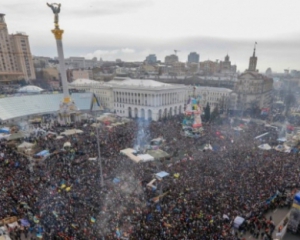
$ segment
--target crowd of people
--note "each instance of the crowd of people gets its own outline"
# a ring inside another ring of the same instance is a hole
[[[265,131],[263,126],[251,123],[238,133],[234,130],[230,121],[226,121],[221,125],[204,125],[205,136],[197,139],[185,137],[181,131],[182,116],[156,122],[144,123],[133,121],[109,129],[104,125],[99,125],[99,137],[104,184],[102,186],[99,161],[95,161],[98,155],[96,125],[86,122],[63,127],[53,123],[47,130],[53,134],[41,135],[33,134],[25,140],[35,144],[35,152],[47,149],[51,154],[41,160],[21,154],[7,142],[0,142],[0,180],[1,184],[0,207],[0,219],[10,216],[16,216],[30,223],[17,231],[7,226],[13,239],[19,239],[20,234],[31,236],[31,239],[104,239],[197,239],[232,240],[243,239],[242,233],[248,232],[257,238],[271,239],[275,227],[273,221],[265,217],[265,213],[270,209],[285,205],[291,198],[286,194],[287,190],[299,188],[300,178],[300,160],[296,154],[281,153],[274,150],[264,151],[258,149],[254,137]],[[170,154],[170,159],[137,164],[119,153],[121,149],[135,146],[137,142],[142,142],[138,138],[141,127],[143,131],[143,143],[162,135],[166,142],[160,148]],[[154,174],[161,171],[171,174],[159,182],[155,189],[146,186],[153,178]],[[59,134],[69,128],[81,129],[83,133],[57,138]],[[247,220],[240,229],[233,229],[233,222],[237,215]],[[208,143],[213,146],[213,151],[203,151],[202,145]],[[71,146],[63,149],[64,142],[69,142]]]

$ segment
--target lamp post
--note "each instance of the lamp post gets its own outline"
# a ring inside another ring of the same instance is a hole
[[[102,168],[102,164],[101,155],[100,146],[99,131],[97,124],[96,127],[96,131],[97,145],[98,155],[98,159],[100,171],[100,177],[101,187],[105,186],[104,185],[103,173]]]

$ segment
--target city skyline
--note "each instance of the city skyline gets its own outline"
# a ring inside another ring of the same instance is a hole
[[[103,1],[87,0],[83,2],[76,2],[69,0],[61,0],[62,8],[60,16],[61,28],[65,30],[64,39],[66,57],[73,56],[82,56],[88,58],[96,57],[105,60],[114,60],[119,58],[125,61],[143,61],[148,54],[156,54],[158,60],[163,61],[165,56],[174,53],[173,49],[178,49],[179,61],[186,62],[189,53],[194,51],[200,54],[200,61],[211,60],[223,60],[227,52],[233,64],[236,64],[239,71],[244,71],[248,66],[248,60],[252,54],[254,42],[257,41],[258,70],[264,73],[269,66],[273,71],[282,72],[285,68],[297,69],[299,65],[300,43],[300,30],[292,23],[297,21],[297,10],[300,5],[297,0],[286,3],[267,0],[263,2],[245,0],[241,6],[239,1],[231,0],[224,2],[187,1],[127,0],[121,2],[113,0]],[[56,53],[55,45],[50,31],[53,27],[53,17],[47,8],[46,1],[36,2],[29,0],[25,3],[19,0],[5,0],[2,7],[1,13],[6,14],[6,20],[10,33],[25,32],[29,35],[32,55],[55,57]]]

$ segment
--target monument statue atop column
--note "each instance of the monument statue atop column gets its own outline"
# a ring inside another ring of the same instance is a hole
[[[61,4],[53,3],[51,4],[47,3],[47,6],[51,8],[53,12],[54,16],[54,20],[55,28],[59,28],[59,16]]]
[[[59,28],[59,15],[61,7],[61,4],[53,3],[51,4],[47,3],[47,6],[51,8],[54,15],[54,23],[55,27],[52,31],[55,37],[56,41],[58,55],[60,71],[61,78],[64,98],[59,107],[58,116],[58,122],[63,125],[71,123],[79,120],[78,117],[80,114],[74,102],[71,98],[69,93],[67,77],[65,66],[64,55],[63,49],[62,36],[64,32],[63,30]]]

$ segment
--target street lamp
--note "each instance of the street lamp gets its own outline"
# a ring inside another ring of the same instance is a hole
[[[104,185],[103,173],[102,168],[102,163],[101,156],[100,145],[99,134],[99,130],[97,124],[96,122],[96,135],[97,141],[98,157],[100,171],[100,175],[101,187],[105,186]]]

